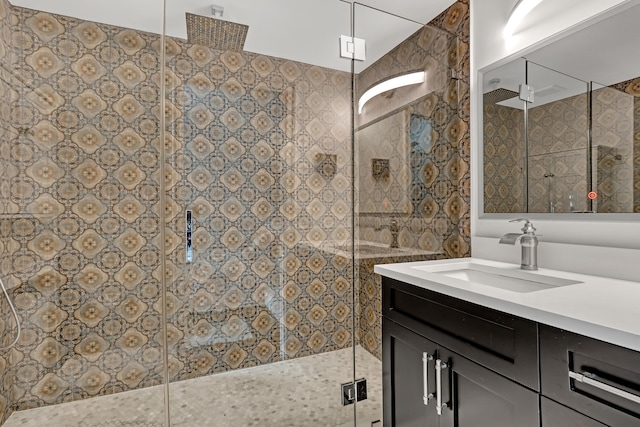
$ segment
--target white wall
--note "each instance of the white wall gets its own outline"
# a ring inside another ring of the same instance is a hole
[[[519,52],[530,50],[585,25],[585,21],[602,17],[612,13],[612,8],[638,3],[638,0],[543,0],[521,25],[512,39],[508,41],[503,40],[502,30],[517,0],[471,0],[472,98],[471,112],[472,122],[471,136],[472,148],[472,256],[498,259],[502,258],[503,248],[486,244],[486,237],[497,238],[506,232],[518,232],[521,225],[507,223],[508,216],[501,219],[487,219],[479,217],[480,210],[479,201],[481,177],[481,168],[478,162],[479,145],[481,88],[478,87],[478,77],[481,70],[497,62],[505,63],[518,56]],[[604,247],[640,249],[640,220],[634,220],[632,215],[627,215],[626,220],[612,219],[600,220],[550,219],[537,219],[533,222],[542,236],[539,240],[553,244],[545,244],[545,259],[569,259],[572,255],[565,245],[553,245],[558,243],[599,246],[603,255]],[[519,250],[509,246],[517,256]],[[635,263],[640,264],[640,256]]]

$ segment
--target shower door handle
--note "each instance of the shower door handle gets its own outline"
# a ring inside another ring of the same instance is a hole
[[[192,232],[193,228],[192,215],[192,210],[186,210],[185,218],[186,222],[185,232],[186,246],[186,263],[191,263],[193,260]]]

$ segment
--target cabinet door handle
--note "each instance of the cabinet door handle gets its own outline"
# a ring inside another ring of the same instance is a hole
[[[436,411],[438,416],[442,416],[442,409],[447,407],[447,403],[442,403],[442,370],[448,368],[448,363],[443,362],[438,358],[435,363],[436,375]]]
[[[423,364],[423,401],[425,406],[428,406],[429,401],[434,397],[433,393],[429,393],[428,388],[428,362],[433,360],[433,356],[432,356],[426,352],[423,352],[422,360]]]
[[[569,377],[577,381],[594,387],[618,396],[635,403],[640,404],[640,396],[633,394],[599,381],[592,378],[597,376],[591,373],[587,372],[582,373],[582,374],[571,371],[569,371]]]

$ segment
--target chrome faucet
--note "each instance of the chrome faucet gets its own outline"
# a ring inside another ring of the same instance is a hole
[[[392,240],[390,244],[390,248],[399,248],[398,238],[399,232],[399,228],[398,223],[396,219],[392,219],[390,222],[389,230],[391,234],[392,238]]]
[[[389,247],[393,249],[395,248],[399,248],[398,235],[399,237],[399,227],[397,219],[391,219],[388,226],[384,225],[374,227],[374,231],[379,231],[385,228],[389,229],[391,236],[391,242]]]
[[[499,241],[500,244],[509,244],[514,245],[520,238],[522,252],[521,253],[521,269],[528,270],[537,270],[537,252],[538,240],[535,232],[536,230],[530,220],[522,218],[524,219],[515,219],[508,222],[525,222],[525,226],[521,229],[523,233],[506,233]]]

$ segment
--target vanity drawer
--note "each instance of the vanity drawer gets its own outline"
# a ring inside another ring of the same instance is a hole
[[[538,332],[537,323],[478,305],[389,278],[383,277],[383,316],[451,350],[464,355],[469,359],[532,389],[539,390],[538,369]]]
[[[635,351],[547,326],[540,325],[541,378],[541,390],[542,394],[608,425],[615,426],[640,426],[640,353]]]

